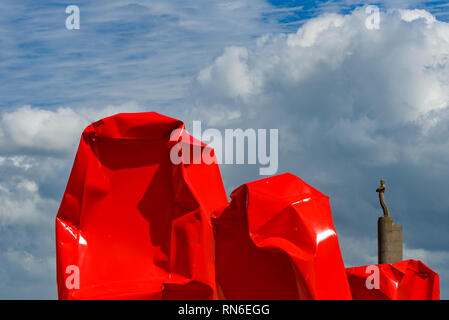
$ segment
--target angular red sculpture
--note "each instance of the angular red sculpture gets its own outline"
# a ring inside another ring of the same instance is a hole
[[[351,299],[351,293],[347,280],[336,233],[332,219],[329,198],[294,175],[288,173],[244,184],[231,193],[232,202],[214,222],[216,247],[216,278],[225,299]]]
[[[346,269],[350,286],[354,300],[439,300],[439,277],[437,273],[432,270],[420,261],[414,260],[407,260],[396,263],[376,265],[377,269],[372,266],[365,266],[350,268]],[[374,287],[375,283],[376,269],[379,277],[378,288]]]
[[[173,164],[170,158],[172,147],[177,144],[182,145],[183,150],[192,150],[196,147],[202,150],[208,147],[187,134],[181,121],[153,113],[121,114],[98,121],[87,127],[84,131],[68,183],[56,220],[57,281],[59,299],[216,299],[213,248],[213,232],[210,218],[214,212],[228,203],[217,163],[205,164],[199,159],[193,159],[194,152],[190,153],[192,164]],[[79,288],[74,277],[79,276]]]
[[[297,177],[288,173],[244,184],[231,193],[232,202],[228,202],[217,163],[212,149],[189,135],[181,121],[151,112],[150,113],[120,114],[97,121],[84,130],[69,179],[56,219],[56,249],[58,297],[62,299],[329,299],[351,299],[351,289],[354,299],[435,299],[439,297],[438,275],[418,261],[411,260],[392,265],[381,265],[381,290],[367,292],[365,266],[345,270],[331,213],[329,198]]]

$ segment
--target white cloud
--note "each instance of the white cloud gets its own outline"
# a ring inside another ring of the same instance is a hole
[[[135,112],[144,111],[144,108],[133,102],[117,106],[108,106],[96,109],[74,109],[67,107],[62,107],[55,110],[50,110],[29,106],[20,107],[12,111],[2,113],[0,123],[0,149],[10,154],[49,153],[70,155],[75,151],[83,129],[90,123],[105,117],[121,112]]]
[[[132,100],[147,105],[169,105],[175,107],[183,97],[191,78],[204,63],[220,52],[222,48],[231,44],[240,45],[265,32],[281,30],[275,19],[286,14],[281,12],[265,14],[275,8],[264,0],[229,1],[213,0],[200,0],[187,2],[182,0],[154,0],[114,1],[100,0],[80,5],[81,15],[81,30],[69,33],[62,24],[66,16],[59,6],[49,6],[44,3],[35,6],[32,10],[23,3],[13,0],[2,0],[2,13],[5,18],[2,27],[2,56],[0,68],[12,71],[5,73],[5,80],[0,88],[3,106],[61,104],[75,108],[98,104],[119,104]]]
[[[43,258],[41,257],[37,257],[30,253],[26,251],[20,251],[9,249],[4,253],[8,261],[18,267],[24,272],[33,277],[38,277],[47,276],[51,274],[55,274],[55,262],[54,257],[47,257]]]
[[[288,35],[287,40],[287,45],[291,47],[299,46],[304,47],[312,47],[321,36],[322,38],[324,34],[330,30],[341,27],[344,22],[344,17],[340,15],[336,14],[325,14],[309,21],[303,27],[299,28],[296,34],[292,34]]]
[[[227,95],[231,98],[240,98],[245,99],[248,95],[253,94],[257,86],[257,74],[249,72],[247,63],[248,55],[248,51],[246,48],[238,47],[230,47],[225,49],[225,53],[221,56],[217,58],[213,65],[201,70],[197,78],[200,84],[208,90],[208,84],[213,83],[214,85],[211,89],[218,87],[222,90],[221,92]]]
[[[293,34],[268,34],[255,41],[256,47],[228,48],[199,74],[194,90],[196,118],[220,127],[227,126],[245,128],[279,128],[280,148],[280,172],[289,170],[329,196],[346,266],[368,265],[377,262],[376,223],[377,217],[381,212],[375,190],[380,179],[385,177],[388,186],[387,203],[395,221],[404,227],[405,256],[420,259],[440,273],[446,296],[449,271],[444,265],[447,261],[446,243],[449,238],[447,210],[447,184],[449,173],[449,24],[440,21],[424,10],[391,10],[381,13],[380,30],[370,30],[365,27],[366,14],[362,7],[347,15],[327,14],[309,20]],[[248,180],[247,167],[226,168],[225,179],[229,185],[236,186]],[[215,114],[225,115],[231,112],[238,112],[240,116],[232,121],[217,121]]]
[[[417,9],[413,9],[415,10],[399,10],[401,17],[404,21],[410,22],[414,21],[418,19],[425,19],[426,23],[429,24],[434,23],[436,20],[434,16],[432,14],[425,10]]]
[[[66,107],[51,110],[29,106],[24,106],[9,112],[3,112],[0,119],[0,152],[7,154],[0,156],[0,226],[23,225],[48,225],[56,214],[64,187],[65,180],[60,178],[67,176],[83,130],[89,123],[120,112],[133,112],[146,111],[134,101],[123,105],[110,106],[94,109],[74,109]],[[52,188],[51,185],[60,185],[57,194],[40,191],[40,187]]]
[[[2,113],[1,124],[1,146],[6,149],[10,148],[56,152],[72,150],[79,137],[80,130],[86,125],[86,121],[83,119],[70,108],[60,108],[55,111],[45,110],[28,106],[23,106],[11,112]]]
[[[0,207],[0,226],[17,224],[22,225],[28,225],[47,224],[48,217],[56,213],[58,206],[57,200],[43,198],[39,193],[39,188],[36,182],[20,176],[12,176],[6,181],[0,183],[0,203],[2,204]]]
[[[293,34],[267,35],[258,40],[258,48],[229,47],[210,65],[200,71],[197,79],[195,100],[198,110],[212,110],[216,112],[238,112],[240,121],[245,122],[257,118],[262,122],[284,128],[285,132],[301,136],[317,120],[316,132],[307,132],[307,136],[314,135],[335,141],[367,155],[366,164],[391,164],[397,162],[406,152],[402,143],[398,144],[397,136],[405,126],[416,126],[417,131],[409,137],[413,139],[423,138],[426,132],[437,123],[441,112],[449,107],[449,24],[437,20],[429,13],[423,10],[404,10],[382,13],[380,30],[369,30],[364,27],[366,16],[363,9],[357,9],[350,15],[328,14],[309,20]],[[415,23],[419,17],[425,18],[426,23]],[[433,121],[427,121],[429,113],[433,113]],[[414,152],[422,152],[415,144]],[[263,112],[264,117],[256,117]]]
[[[6,157],[0,156],[0,166],[5,165],[11,165],[15,167],[25,169],[23,170],[28,170],[33,167],[34,163],[35,165],[35,160],[29,157],[23,156],[10,156]]]
[[[364,223],[371,218],[377,204],[373,190],[363,194],[366,185],[395,164],[401,169],[412,163],[416,166],[405,171],[396,187],[405,189],[421,182],[413,180],[415,173],[447,180],[448,173],[449,73],[448,25],[437,20],[424,11],[397,11],[381,15],[381,30],[366,30],[364,10],[358,10],[348,16],[329,14],[310,20],[293,34],[280,34],[281,26],[271,21],[260,22],[265,13],[274,12],[273,7],[262,1],[203,1],[196,3],[157,1],[99,1],[83,7],[82,36],[67,33],[61,25],[56,7],[43,7],[33,13],[17,1],[5,1],[2,8],[11,23],[5,23],[2,67],[34,66],[30,68],[15,68],[8,76],[0,91],[5,106],[25,106],[2,112],[0,119],[0,223],[4,248],[8,247],[5,231],[10,231],[16,244],[4,257],[13,265],[19,265],[22,270],[45,270],[53,238],[53,222],[82,130],[92,121],[119,112],[149,111],[144,105],[160,105],[158,111],[185,121],[202,120],[210,126],[280,128],[281,165],[330,195],[335,222],[346,225],[340,238],[346,263],[356,265],[373,263],[376,243],[352,233],[354,215],[359,215],[357,228],[366,231]],[[425,187],[441,200],[430,203],[411,202],[404,210],[420,228],[422,242],[431,235],[420,219],[424,208],[439,213],[445,206],[445,184],[434,186]],[[256,170],[232,166],[221,171],[229,191],[243,182],[257,179]],[[193,109],[186,99],[186,87],[200,66],[206,66],[198,74],[191,94]],[[28,292],[32,285],[26,284],[17,295],[37,297],[41,295],[41,284],[34,286],[33,295]],[[18,288],[12,270],[4,276],[12,279],[9,288]],[[32,236],[27,239],[29,228],[46,239],[37,240]],[[25,104],[44,105],[49,101],[61,108],[29,106]],[[212,62],[211,58],[227,46],[223,54]],[[270,32],[251,44],[248,39]],[[421,1],[402,1],[400,6]],[[448,238],[444,231],[440,231],[442,240]],[[18,28],[16,21],[28,21]],[[360,2],[349,0],[343,4],[355,4]],[[34,247],[24,252],[23,245]],[[130,99],[138,102],[121,104]],[[17,229],[24,238],[16,237]],[[3,297],[11,295],[4,289]],[[393,5],[399,2],[383,1]],[[322,11],[332,10],[331,5]]]

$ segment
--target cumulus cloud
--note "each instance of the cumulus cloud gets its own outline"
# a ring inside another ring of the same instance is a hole
[[[359,9],[349,15],[327,14],[308,21],[293,34],[274,35],[261,41],[258,48],[250,52],[244,47],[230,47],[211,65],[202,70],[198,76],[199,89],[207,88],[208,98],[214,101],[223,97],[240,98],[235,104],[245,103],[254,108],[274,107],[274,102],[282,102],[281,107],[299,111],[308,116],[326,111],[329,116],[349,116],[357,112],[375,119],[382,119],[390,123],[412,120],[429,111],[442,109],[448,106],[449,95],[447,73],[447,54],[449,45],[448,24],[437,21],[431,14],[423,10],[400,10],[382,14],[380,30],[370,30],[364,27],[366,16],[363,10]],[[266,98],[268,103],[260,104],[262,98]],[[248,96],[252,96],[251,101],[247,101]],[[320,107],[315,106],[321,101]]]
[[[82,118],[70,108],[60,108],[55,111],[45,110],[28,106],[23,106],[11,112],[3,113],[1,120],[1,147],[5,149],[19,149],[56,152],[71,151],[75,146],[76,140],[81,128],[86,125],[86,121]]]
[[[257,75],[250,72],[247,63],[248,55],[248,51],[246,48],[238,47],[230,47],[225,49],[225,53],[216,59],[213,66],[209,66],[201,71],[198,76],[198,81],[205,89],[209,89],[209,84],[214,84],[212,89],[216,89],[219,88],[221,90],[214,93],[218,94],[221,92],[226,93],[231,98],[240,98],[244,99],[256,89],[257,83]]]
[[[262,23],[260,18],[271,11],[279,18],[299,8],[277,12],[267,3],[254,0],[218,2],[204,1],[190,6],[180,3],[133,1],[99,1],[85,7],[86,13],[81,37],[61,31],[57,7],[43,7],[32,13],[16,1],[6,1],[3,9],[12,20],[19,11],[28,22],[18,32],[13,20],[6,25],[3,67],[34,65],[34,69],[16,68],[0,91],[8,109],[0,114],[0,246],[0,297],[42,297],[42,287],[49,298],[55,295],[53,269],[49,269],[50,258],[54,253],[53,220],[65,186],[81,132],[92,121],[119,112],[149,111],[144,105],[160,105],[157,111],[185,120],[187,127],[192,120],[202,120],[209,126],[221,128],[280,128],[280,171],[291,171],[330,196],[334,218],[346,264],[353,266],[374,263],[376,256],[376,219],[380,212],[375,191],[379,178],[387,178],[387,202],[396,222],[403,225],[407,257],[422,259],[431,267],[439,268],[448,296],[449,270],[441,266],[447,264],[448,216],[449,199],[446,193],[449,176],[449,26],[423,10],[392,10],[382,13],[380,30],[366,30],[363,7],[347,15],[324,14],[309,20],[294,33],[280,33],[283,29],[272,20]],[[221,167],[228,192],[243,182],[258,179],[257,169],[244,166]],[[198,72],[187,95],[185,91],[192,76],[200,67],[204,69]],[[400,1],[400,7],[423,2],[418,0]],[[318,8],[316,12],[332,10],[333,1],[328,1],[329,6]],[[47,21],[43,29],[41,15],[56,17]],[[352,6],[360,2],[348,0],[339,3]],[[265,34],[252,43],[247,40]],[[396,1],[380,1],[393,6]]]
[[[412,10],[399,10],[401,17],[404,21],[411,22],[418,19],[423,19],[429,24],[434,23],[436,19],[433,15],[425,10],[419,9],[414,9]]]
[[[58,203],[52,199],[45,199],[40,196],[38,184],[35,181],[29,180],[22,177],[13,177],[1,183],[0,184],[0,201],[2,204],[0,208],[0,226],[15,224],[34,224],[45,223],[52,214],[57,211]]]
[[[307,145],[302,136],[314,136],[310,143],[319,143],[324,140],[352,153],[359,152],[361,164],[369,166],[379,166],[398,163],[403,160],[422,159],[429,143],[440,143],[443,148],[447,142],[443,135],[438,141],[434,135],[442,134],[449,103],[449,24],[436,20],[429,12],[422,10],[392,10],[381,14],[381,30],[368,30],[364,24],[366,15],[363,9],[358,9],[348,15],[326,14],[308,21],[293,34],[267,35],[257,41],[258,45],[254,51],[243,47],[230,47],[210,65],[199,72],[196,84],[196,110],[207,110],[202,115],[210,118],[210,123],[218,123],[213,114],[238,114],[240,123],[251,121],[260,125],[274,125],[284,130],[284,142],[288,139],[288,146],[292,144],[292,136],[296,137],[295,149],[304,149]],[[223,124],[229,123],[224,116]],[[258,117],[262,113],[266,116]]]
[[[46,154],[58,154],[69,155],[73,153],[77,146],[82,131],[88,124],[101,118],[121,112],[135,112],[144,111],[144,108],[133,102],[117,106],[108,106],[96,109],[74,109],[67,107],[61,107],[54,110],[50,110],[27,105],[18,108],[12,111],[2,113],[0,123],[0,150],[6,153],[16,155],[33,153]]]
[[[447,211],[449,204],[446,193],[449,176],[449,41],[449,24],[441,21],[425,10],[388,10],[381,13],[379,31],[365,28],[365,8],[359,8],[348,14],[325,14],[307,21],[294,33],[268,34],[258,39],[254,47],[230,47],[199,73],[193,90],[197,117],[218,127],[279,128],[280,146],[280,171],[292,171],[330,196],[336,226],[342,240],[342,248],[346,261],[351,265],[373,264],[376,259],[376,218],[381,212],[375,191],[380,177],[387,180],[387,202],[396,221],[404,226],[404,239],[408,248],[424,248],[420,250],[407,250],[406,254],[417,259],[430,259],[429,264],[440,268],[437,251],[446,258],[449,235]],[[244,182],[246,168],[224,169],[231,186],[228,190]],[[231,120],[216,121],[214,114],[238,113],[239,117]],[[445,282],[449,276],[448,270],[442,268],[442,277]]]
[[[55,215],[57,211],[66,180],[60,177],[67,177],[70,171],[70,165],[79,142],[82,131],[88,124],[101,118],[121,112],[136,112],[146,110],[133,101],[124,105],[110,106],[94,109],[74,109],[67,107],[63,107],[53,110],[29,106],[20,107],[12,111],[2,113],[0,119],[0,172],[0,226],[21,225],[46,225]]]

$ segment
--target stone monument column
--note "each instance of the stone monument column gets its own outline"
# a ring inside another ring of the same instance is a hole
[[[380,180],[381,186],[375,191],[379,193],[379,199],[384,215],[378,218],[378,264],[389,264],[402,261],[403,257],[402,227],[395,224],[390,215],[390,213],[385,203],[384,194],[386,188],[384,180]]]

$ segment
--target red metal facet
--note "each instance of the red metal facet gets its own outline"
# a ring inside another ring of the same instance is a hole
[[[337,235],[333,224],[328,197],[305,183],[293,174],[282,174],[242,185],[231,194],[232,202],[215,221],[216,261],[216,273],[217,281],[226,299],[351,299],[350,289],[346,278],[344,265],[340,252]]]
[[[378,269],[367,266],[355,267],[346,269],[349,282],[354,300],[439,300],[439,275],[432,270],[420,261],[414,260],[407,260],[392,264],[385,264],[375,265]],[[376,274],[377,270],[379,278],[378,284],[378,288],[374,287]]]

